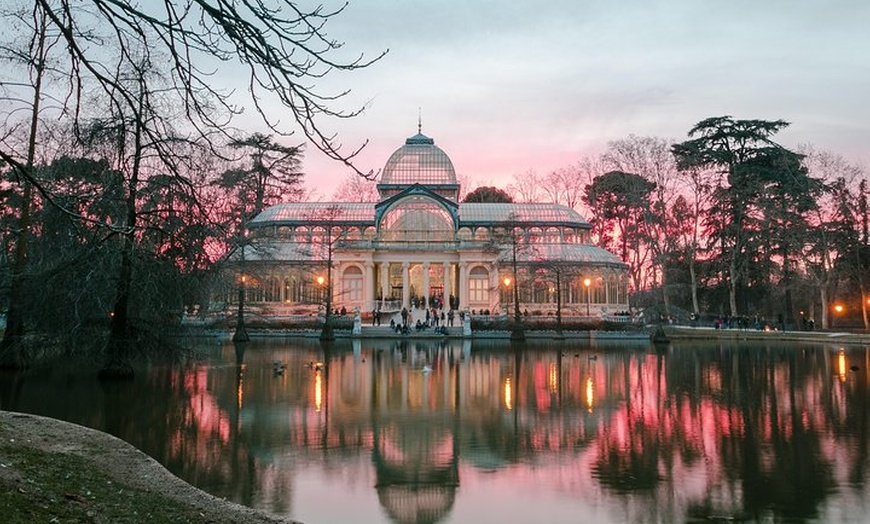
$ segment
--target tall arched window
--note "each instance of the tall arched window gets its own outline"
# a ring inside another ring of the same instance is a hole
[[[489,272],[484,266],[476,266],[470,270],[468,281],[469,289],[469,302],[480,303],[489,302]]]
[[[264,283],[264,301],[269,302],[275,302],[280,301],[280,291],[279,282],[276,277],[268,277]]]
[[[415,195],[403,199],[391,207],[384,215],[380,225],[380,240],[391,242],[431,242],[450,241],[454,239],[454,230],[453,219],[446,209],[432,199],[424,196]]]
[[[361,302],[363,298],[363,272],[358,266],[350,266],[342,273],[342,301],[357,303]]]

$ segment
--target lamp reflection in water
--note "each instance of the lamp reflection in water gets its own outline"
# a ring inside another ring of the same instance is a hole
[[[551,363],[549,368],[548,379],[548,384],[550,392],[554,393],[558,391],[558,372],[556,363]]]
[[[237,378],[237,406],[240,410],[243,406],[244,384],[244,377],[246,368],[246,364],[242,363],[239,367]]]
[[[513,406],[512,399],[512,390],[511,377],[505,377],[504,390],[504,404],[507,410],[512,410]]]
[[[315,371],[315,390],[314,395],[315,407],[315,411],[319,413],[322,407],[322,377],[321,372],[319,369]]]
[[[591,377],[588,377],[586,383],[586,402],[588,410],[591,414],[593,408],[594,400],[594,392],[593,381]]]
[[[846,374],[847,366],[845,352],[843,348],[840,348],[838,352],[838,376],[841,382],[846,382]]]

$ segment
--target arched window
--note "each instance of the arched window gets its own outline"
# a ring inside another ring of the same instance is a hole
[[[604,304],[606,301],[606,292],[604,279],[600,277],[596,278],[593,278],[592,287],[592,302],[598,304]]]
[[[469,302],[478,303],[484,303],[489,301],[489,272],[484,266],[475,266],[469,273],[468,286],[469,284]]]
[[[619,288],[617,278],[611,274],[607,282],[607,289],[608,299],[610,303],[619,303]]]
[[[363,272],[358,266],[350,266],[342,273],[342,299],[347,302],[354,303],[358,303],[362,301],[363,297]]]
[[[264,301],[269,302],[276,302],[280,301],[280,291],[279,282],[277,278],[273,277],[268,277],[264,283]]]
[[[285,277],[283,281],[284,291],[284,298],[285,302],[291,303],[295,303],[299,301],[295,280],[289,277]]]
[[[379,226],[380,240],[391,242],[433,242],[450,241],[454,239],[454,227],[453,220],[449,212],[434,200],[426,196],[414,195],[403,199],[391,207],[384,215]]]

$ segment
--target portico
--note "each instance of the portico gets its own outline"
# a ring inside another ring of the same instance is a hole
[[[252,241],[245,251],[246,271],[251,275],[247,299],[263,308],[303,312],[322,303],[324,289],[318,287],[316,276],[330,275],[333,307],[363,311],[395,311],[416,306],[452,310],[501,311],[510,298],[502,282],[510,267],[510,250],[515,250],[518,267],[516,284],[524,307],[547,312],[554,307],[554,273],[559,273],[563,308],[603,315],[627,309],[627,266],[614,255],[588,242],[591,226],[575,210],[555,204],[527,203],[510,204],[458,203],[460,187],[450,158],[428,137],[418,132],[389,157],[377,187],[381,198],[377,203],[286,203],[269,207],[249,223]]]

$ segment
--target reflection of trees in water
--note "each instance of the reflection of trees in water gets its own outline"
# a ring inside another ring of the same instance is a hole
[[[832,382],[825,351],[770,347],[764,349],[720,347],[687,352],[679,358],[669,358],[669,384],[673,384],[670,398],[677,399],[685,395],[692,399],[691,409],[701,415],[695,423],[699,434],[713,445],[703,452],[718,462],[708,478],[707,498],[694,501],[688,512],[694,517],[727,516],[738,518],[756,518],[773,515],[798,519],[817,518],[820,505],[834,484],[835,448],[840,446],[828,431],[837,426],[830,394]],[[688,421],[681,417],[676,423],[685,427]]]
[[[358,357],[338,345],[327,359],[317,345],[252,343],[239,363],[230,347],[217,364],[156,368],[119,387],[69,379],[57,370],[0,387],[4,408],[38,412],[111,431],[157,458],[180,477],[232,500],[287,514],[293,509],[294,475],[312,465],[322,466],[328,475],[345,475],[347,462],[370,457],[379,501],[394,522],[436,522],[452,511],[461,465],[494,472],[531,468],[554,473],[537,476],[556,486],[560,476],[571,478],[557,489],[575,490],[577,498],[613,497],[621,504],[632,504],[640,521],[728,518],[765,520],[822,518],[834,486],[852,485],[859,500],[868,500],[863,484],[868,464],[867,350],[846,349],[839,363],[836,349],[715,345],[679,346],[661,355],[628,349],[589,351],[562,348],[521,351],[473,351],[463,358],[459,345],[405,341],[381,346],[364,342]],[[315,373],[307,363],[326,359],[320,383],[322,407],[316,407]],[[51,387],[58,389],[46,409],[26,409]],[[281,376],[273,375],[273,360],[282,360],[288,366]],[[428,376],[420,371],[424,363],[434,370]],[[860,371],[838,372],[855,364]]]

